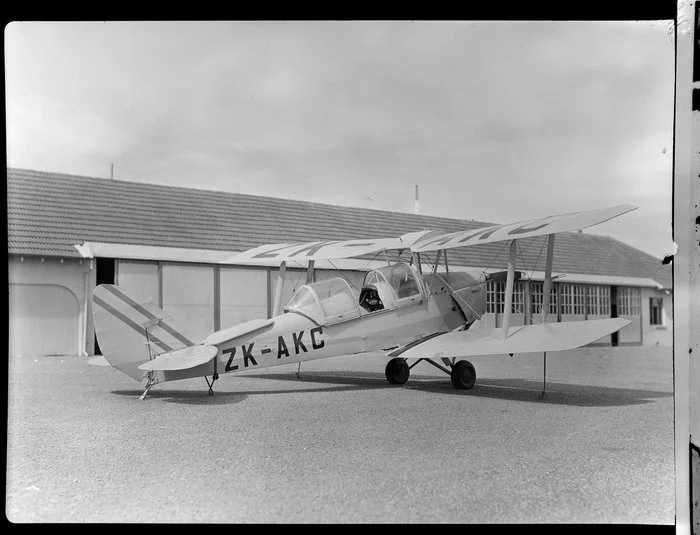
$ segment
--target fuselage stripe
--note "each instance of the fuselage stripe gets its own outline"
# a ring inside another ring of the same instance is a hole
[[[128,317],[118,310],[98,297],[93,295],[93,302],[97,304],[120,320],[143,336],[154,342],[167,352],[174,350],[165,343],[152,334],[147,334],[144,328],[136,323]]]
[[[158,320],[158,326],[162,328],[178,340],[188,346],[194,345],[194,343],[186,337],[170,326],[161,318],[159,318],[150,312],[141,305],[120,291],[116,287],[109,285],[105,285],[104,288],[114,295],[151,320]]]

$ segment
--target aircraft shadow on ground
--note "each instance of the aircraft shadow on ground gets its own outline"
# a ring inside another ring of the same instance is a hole
[[[333,375],[326,377],[309,377],[305,382],[323,383],[329,386],[312,388],[274,389],[242,391],[227,391],[217,390],[215,383],[213,396],[208,395],[208,389],[205,385],[202,390],[173,390],[164,385],[160,391],[155,387],[149,392],[144,401],[153,400],[158,400],[170,403],[200,405],[226,405],[240,402],[252,395],[277,395],[295,393],[310,393],[352,391],[385,388],[389,386],[384,379],[367,378],[354,376],[354,381],[350,378]],[[293,380],[297,382],[304,382],[304,377],[298,380],[295,374],[288,375],[284,374],[247,375],[260,380],[265,379]],[[111,393],[136,398],[141,396],[144,390],[115,390]],[[227,389],[236,389],[235,378],[231,378],[227,385]]]
[[[408,388],[412,390],[459,396],[535,402],[557,405],[588,406],[617,406],[650,403],[658,398],[672,397],[674,393],[659,391],[551,382],[547,381],[545,397],[540,399],[543,382],[524,379],[478,379],[475,386],[468,390],[458,390],[453,387],[448,376],[444,378],[424,376],[411,377],[404,386],[389,385],[382,373],[354,372],[328,372],[318,371],[302,373],[299,379],[294,373],[249,375],[247,377],[288,381],[323,383],[336,386],[333,388],[281,390],[259,392],[246,392],[246,394],[328,391]]]
[[[208,389],[205,384],[203,390],[177,390],[169,389],[166,385],[159,391],[154,387],[142,402],[157,401],[187,405],[229,405],[243,401],[249,396],[244,392],[223,392],[214,390],[214,396],[208,395]],[[144,390],[114,390],[110,393],[133,398],[138,401]]]
[[[477,398],[485,398],[587,407],[632,405],[650,403],[656,399],[673,396],[673,392],[665,392],[604,386],[598,386],[553,382],[547,381],[545,398],[541,400],[542,382],[524,379],[477,379],[476,385],[471,390],[458,390],[453,387],[447,374],[444,378],[415,375],[403,386],[389,385],[383,374],[369,372],[316,371],[303,373],[299,377],[294,373],[246,375],[247,378],[274,380],[307,385],[311,383],[326,385],[317,387],[283,388],[236,391],[235,377],[226,383],[226,388],[235,390],[217,390],[215,383],[213,396],[208,395],[206,384],[201,390],[174,390],[163,386],[161,390],[154,386],[143,401],[158,400],[170,403],[200,405],[225,405],[238,403],[253,395],[275,395],[295,393],[335,392],[401,388],[444,395],[454,395]],[[137,398],[141,395],[142,390],[115,390],[113,394]]]

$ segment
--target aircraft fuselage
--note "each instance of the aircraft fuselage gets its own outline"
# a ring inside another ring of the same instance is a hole
[[[425,278],[432,291],[420,302],[397,308],[367,313],[355,318],[328,325],[320,325],[302,314],[289,312],[273,317],[274,323],[262,330],[225,341],[217,344],[218,351],[215,361],[186,370],[161,372],[165,381],[248,370],[344,355],[385,350],[406,344],[438,331],[450,331],[465,323],[465,315],[439,279],[427,274]],[[474,282],[472,278],[465,279],[457,277],[457,281],[461,287]],[[455,277],[451,281],[454,290]]]

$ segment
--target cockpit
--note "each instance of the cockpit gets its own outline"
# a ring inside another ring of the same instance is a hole
[[[421,282],[413,268],[404,263],[398,263],[369,271],[365,277],[360,296],[360,306],[368,312],[374,312],[380,310],[396,308],[417,302],[423,298],[424,292]]]
[[[358,301],[348,282],[342,278],[338,277],[302,286],[285,307],[285,311],[296,312],[307,317],[321,326],[336,323],[361,316]]]
[[[425,292],[421,280],[412,267],[404,263],[398,263],[369,271],[365,276],[359,296],[345,279],[338,277],[302,286],[285,307],[285,311],[298,313],[307,317],[319,325],[325,325],[337,323],[383,310],[389,310],[419,302],[423,299]]]

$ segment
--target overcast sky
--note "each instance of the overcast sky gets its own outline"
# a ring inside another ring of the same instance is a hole
[[[639,206],[638,210],[586,232],[610,235],[659,258],[671,251],[674,60],[673,21],[607,22],[235,22],[13,23],[5,28],[8,166],[109,178],[111,162],[117,179],[308,200],[326,203],[405,212],[414,211],[414,187],[418,184],[422,214],[503,223],[624,203]]]

